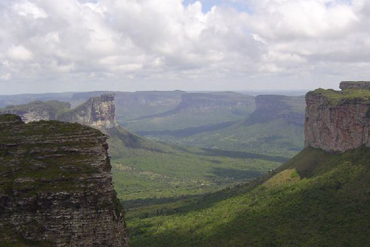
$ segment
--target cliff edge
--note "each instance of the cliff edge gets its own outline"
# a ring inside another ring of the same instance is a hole
[[[124,213],[115,193],[112,183],[111,166],[107,152],[108,146],[106,142],[107,137],[98,130],[77,124],[54,121],[43,121],[26,124],[17,115],[1,115],[0,121],[0,246],[69,246],[78,247],[97,246],[128,247],[128,239],[125,228]]]
[[[309,146],[331,152],[343,152],[348,150],[357,148],[363,145],[370,147],[370,138],[369,134],[370,128],[370,82],[342,82],[340,85],[341,91],[318,89],[307,94],[306,99],[305,139],[305,147]]]

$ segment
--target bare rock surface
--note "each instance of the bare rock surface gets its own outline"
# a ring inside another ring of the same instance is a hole
[[[17,115],[1,115],[0,120],[0,237],[2,246],[69,246],[88,247],[93,246],[128,247],[128,240],[122,207],[116,196],[112,183],[111,167],[109,157],[107,153],[108,146],[106,142],[107,137],[98,130],[75,123],[64,123],[57,121],[43,121],[26,124]]]
[[[318,89],[314,91],[310,92],[306,95],[306,102],[305,139],[305,146],[310,146],[332,152],[343,152],[347,150],[356,148],[363,145],[370,147],[370,139],[369,135],[370,127],[370,82],[341,82],[342,91]]]

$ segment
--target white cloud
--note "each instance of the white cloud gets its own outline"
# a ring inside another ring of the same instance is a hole
[[[33,55],[31,52],[21,45],[17,46],[12,46],[9,50],[8,55],[10,59],[18,61],[28,61],[32,59]]]
[[[14,4],[14,9],[17,13],[18,14],[22,16],[30,16],[36,19],[41,18],[46,18],[47,16],[47,15],[44,10],[40,8],[34,4],[30,2],[26,1],[24,1]]]
[[[354,0],[350,2],[339,0],[236,0],[229,7],[226,0],[222,6],[214,6],[207,13],[202,12],[202,4],[198,2],[184,6],[181,0],[105,0],[93,1],[71,0],[56,1],[44,0],[33,1],[15,0],[2,0],[0,4],[0,79],[9,81],[40,82],[32,90],[42,90],[47,83],[51,88],[55,80],[55,88],[66,91],[70,90],[69,80],[79,84],[81,89],[89,90],[98,89],[84,84],[92,79],[102,82],[100,89],[105,86],[119,90],[133,90],[155,89],[156,85],[162,89],[198,89],[215,84],[210,89],[252,88],[294,85],[298,88],[316,87],[318,83],[309,85],[303,83],[315,80],[337,83],[340,79],[357,79],[361,76],[366,77],[370,72],[368,58],[370,54],[370,3],[366,0]],[[233,7],[245,5],[243,10]]]

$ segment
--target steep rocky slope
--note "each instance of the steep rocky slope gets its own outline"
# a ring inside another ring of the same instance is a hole
[[[99,128],[111,128],[117,125],[116,121],[115,106],[114,95],[110,94],[106,94],[100,96],[91,98],[86,102],[71,110],[60,115],[57,119],[61,121],[68,122],[75,122],[86,125]]]
[[[305,115],[304,111],[305,107],[304,97],[299,97],[276,95],[260,95],[256,97],[256,109],[247,121],[247,122],[252,123],[266,122],[278,119],[283,119],[289,124],[303,125],[304,123]]]
[[[341,82],[342,91],[318,89],[307,94],[306,99],[307,103],[305,128],[306,138],[305,145],[333,152],[343,152],[347,150],[356,148],[362,145],[370,146],[370,138],[369,134],[370,128],[370,82]]]
[[[3,109],[0,109],[0,114],[15,114],[21,117],[24,122],[26,123],[34,121],[57,119],[60,114],[69,110],[71,106],[70,103],[57,101],[49,101],[45,102],[39,101],[35,101],[30,103],[22,105],[16,105],[8,106]]]
[[[98,130],[78,124],[64,123],[56,121],[44,121],[25,124],[17,115],[1,115],[0,121],[0,246],[104,246],[125,247],[129,245],[125,227],[124,213],[118,200],[112,184],[111,166],[107,152],[108,146],[106,142],[107,137]]]
[[[116,109],[114,95],[112,94],[104,94],[102,95],[90,98],[87,101],[72,109],[70,103],[65,102],[53,101],[44,102],[40,101],[36,101],[24,105],[10,106],[0,109],[0,114],[15,114],[21,117],[23,121],[27,123],[32,121],[49,120],[57,120],[65,122],[79,123],[85,125],[97,128],[112,128],[117,126],[116,119]]]

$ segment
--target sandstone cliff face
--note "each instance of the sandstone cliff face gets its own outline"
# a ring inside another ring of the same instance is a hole
[[[91,98],[85,103],[79,106],[72,110],[60,115],[57,119],[61,121],[70,122],[74,122],[79,123],[84,125],[88,125],[97,128],[112,128],[117,126],[116,120],[115,107],[114,95],[110,94],[106,94],[99,97],[95,97]]]
[[[24,122],[27,123],[35,121],[46,120],[52,120],[56,119],[61,112],[68,111],[71,107],[69,103],[56,101],[50,101],[44,102],[40,101],[36,101],[31,103],[23,105],[11,106],[6,107],[0,110],[0,114],[15,114],[21,117]]]
[[[14,115],[1,115],[0,120],[0,237],[2,246],[89,246],[99,246],[128,247],[128,241],[125,229],[124,214],[115,193],[112,183],[111,168],[107,151],[106,136],[99,131],[92,128],[76,124],[48,121],[35,122],[27,124],[23,123],[19,117]]]
[[[305,105],[303,97],[299,97],[276,95],[261,95],[256,97],[256,109],[254,113],[250,116],[250,121],[254,122],[265,122],[277,119],[283,119],[289,123],[303,126],[304,122],[304,109]]]
[[[305,141],[305,146],[310,146],[332,152],[343,152],[347,150],[356,148],[362,145],[370,146],[369,129],[370,131],[370,117],[369,113],[370,105],[370,90],[366,90],[370,85],[365,83],[365,87],[361,87],[362,82],[358,85],[350,85],[342,87],[343,91],[326,90],[320,89],[310,92],[306,96],[306,102]]]

